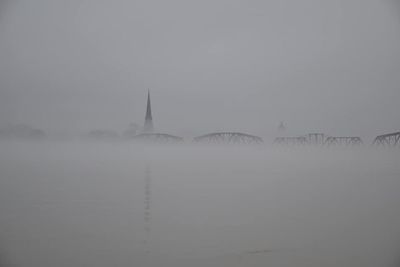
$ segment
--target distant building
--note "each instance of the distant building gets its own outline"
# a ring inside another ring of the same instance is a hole
[[[152,133],[154,130],[153,122],[152,120],[151,103],[150,97],[150,93],[148,90],[147,107],[146,112],[144,125],[143,129],[143,133]]]
[[[281,121],[279,126],[278,127],[278,132],[281,134],[285,132],[286,130],[286,128],[283,122]]]

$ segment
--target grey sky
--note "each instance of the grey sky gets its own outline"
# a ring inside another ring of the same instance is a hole
[[[332,1],[310,0],[235,1],[229,0],[179,1],[57,1],[53,0],[21,1],[0,1],[0,123],[29,123],[50,132],[81,132],[96,128],[109,128],[121,131],[131,122],[143,123],[147,88],[151,88],[154,120],[156,128],[163,132],[188,135],[220,130],[238,130],[261,135],[273,135],[280,121],[285,120],[289,134],[300,134],[312,131],[322,131],[330,134],[370,136],[400,129],[399,111],[400,87],[400,29],[399,8],[394,0],[340,0]]]

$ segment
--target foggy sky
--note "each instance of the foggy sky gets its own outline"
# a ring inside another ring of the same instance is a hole
[[[147,88],[151,89],[154,121],[157,130],[174,134],[193,135],[222,130],[236,130],[261,135],[273,135],[280,121],[285,121],[290,136],[318,130],[333,135],[358,135],[371,137],[377,134],[400,130],[399,112],[400,86],[400,32],[399,7],[394,0],[338,0],[334,1],[304,0],[237,1],[227,0],[181,1],[57,1],[53,0],[23,1],[0,1],[0,125],[8,123],[28,123],[52,133],[66,132],[75,133],[97,128],[109,128],[122,132],[131,121],[143,125]]]

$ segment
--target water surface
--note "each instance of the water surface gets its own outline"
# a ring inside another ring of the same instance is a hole
[[[0,145],[0,266],[42,267],[65,266],[155,266],[173,267],[186,266],[288,266],[304,267],[323,266],[399,266],[400,210],[400,152],[395,150],[377,151],[365,148],[355,150],[279,149],[263,145],[254,147],[142,146],[126,143],[111,144],[74,142],[56,143],[2,143]]]

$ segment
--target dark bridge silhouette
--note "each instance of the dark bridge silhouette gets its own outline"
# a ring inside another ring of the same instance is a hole
[[[373,143],[373,145],[381,146],[394,147],[398,145],[400,145],[400,132],[394,132],[396,133],[391,133],[377,136],[374,140]]]
[[[307,143],[307,138],[303,136],[299,137],[279,137],[275,138],[274,143],[274,144],[283,145],[288,145],[292,146],[293,145],[306,145]]]
[[[348,136],[341,137],[327,136],[322,133],[311,133],[304,136],[294,137],[278,137],[274,139],[274,144],[283,145],[301,145],[324,146],[359,146],[363,144],[362,138],[353,136],[347,137]]]
[[[359,146],[363,144],[363,142],[361,138],[359,137],[327,137],[327,138],[324,143],[324,145],[329,146]]]
[[[168,134],[160,133],[143,133],[138,135],[137,135],[133,138],[136,140],[144,142],[157,143],[178,143],[183,142],[183,138],[181,137],[176,136]]]
[[[263,142],[262,138],[257,136],[247,134],[238,132],[215,132],[217,133],[212,133],[200,136],[194,138],[193,141],[196,142],[215,144],[259,144]]]
[[[324,145],[326,138],[326,137],[324,133],[310,133],[306,135],[307,141],[307,143],[311,145],[320,146]]]
[[[325,134],[321,133],[310,133],[303,136],[289,137],[276,137],[273,143],[275,144],[282,145],[288,145],[292,146],[295,145],[306,145],[323,146],[326,140],[326,138]]]

